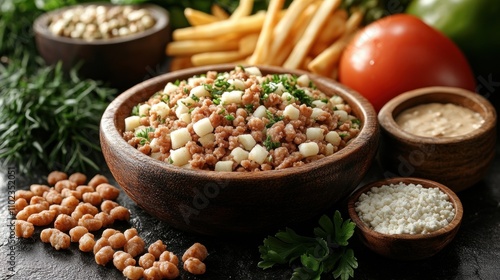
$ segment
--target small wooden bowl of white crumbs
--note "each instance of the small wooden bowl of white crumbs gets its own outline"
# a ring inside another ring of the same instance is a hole
[[[459,229],[462,220],[463,212],[462,204],[456,194],[446,186],[431,180],[409,177],[399,177],[397,178],[385,179],[370,183],[360,188],[349,198],[348,209],[350,217],[357,227],[356,231],[362,243],[378,254],[392,259],[405,260],[418,260],[428,258],[436,254],[452,241]]]

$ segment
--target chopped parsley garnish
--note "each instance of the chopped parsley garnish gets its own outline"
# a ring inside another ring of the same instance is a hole
[[[199,101],[200,100],[198,96],[192,95],[189,97],[195,101]]]
[[[155,128],[151,127],[147,127],[136,133],[136,137],[143,138],[142,140],[141,138],[141,145],[143,145],[146,143],[142,141],[144,140],[147,141],[151,140],[149,138],[149,133],[155,131]]]
[[[139,110],[140,106],[139,104],[135,106],[132,108],[131,116],[132,115],[133,116],[139,116]]]
[[[179,86],[181,81],[177,79],[173,84],[177,86]]]
[[[267,94],[274,92],[278,87],[280,83],[284,88],[284,92],[289,92],[293,96],[301,103],[311,107],[312,105],[313,98],[306,94],[304,90],[298,87],[297,82],[297,77],[294,75],[281,75],[275,74],[265,80],[262,85],[263,95],[260,99],[265,99]]]
[[[340,132],[338,133],[339,135],[342,139],[348,136],[348,133],[346,132]]]
[[[267,135],[267,136],[263,143],[266,148],[268,151],[281,147],[281,142],[273,142],[271,136],[272,135]]]
[[[278,116],[274,115],[268,110],[266,110],[266,115],[270,122],[265,126],[268,128],[272,127],[275,123],[280,121],[283,120],[284,117],[282,116]]]
[[[354,270],[359,266],[353,250],[347,247],[349,239],[354,235],[355,225],[350,219],[343,220],[339,211],[336,210],[332,218],[324,214],[319,220],[319,226],[313,229],[314,236],[305,236],[297,234],[294,230],[287,228],[283,231],[278,231],[275,236],[268,236],[259,248],[260,255],[262,260],[258,263],[258,267],[265,269],[271,268],[276,264],[285,264],[294,265],[295,268],[293,273],[291,279],[320,279],[323,273],[331,273],[334,279],[346,280],[354,276]]]
[[[236,118],[232,115],[226,115],[225,118],[226,119],[229,121],[232,121]]]
[[[354,119],[352,120],[351,121],[352,125],[353,123],[353,128],[359,128],[361,125],[361,121],[358,119]]]

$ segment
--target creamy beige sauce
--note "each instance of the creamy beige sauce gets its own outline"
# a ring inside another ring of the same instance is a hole
[[[395,120],[398,125],[404,130],[415,135],[427,137],[451,137],[464,135],[480,127],[484,121],[480,114],[468,108],[450,103],[445,104],[437,103],[429,103],[415,106],[400,113]]]

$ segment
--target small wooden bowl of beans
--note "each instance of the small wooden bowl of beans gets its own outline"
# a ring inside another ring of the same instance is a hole
[[[170,39],[170,22],[168,12],[161,7],[153,4],[133,5],[119,5],[107,3],[88,3],[69,6],[42,14],[34,22],[34,28],[36,44],[41,55],[48,64],[55,64],[62,60],[63,70],[68,71],[78,66],[79,74],[85,77],[106,81],[116,88],[125,89],[141,81],[151,73],[147,72],[158,68],[166,57],[165,52],[166,45]]]
[[[484,97],[474,92],[459,88],[451,87],[427,87],[406,92],[392,99],[379,111],[378,118],[381,128],[381,145],[379,151],[379,158],[382,168],[393,176],[425,178],[439,182],[456,192],[462,191],[475,185],[490,171],[490,166],[495,154],[496,140],[496,111],[492,104]]]
[[[436,254],[452,241],[459,229],[462,220],[463,212],[462,204],[456,194],[444,185],[430,180],[411,177],[397,177],[395,178],[385,179],[370,183],[357,190],[348,200],[348,210],[350,217],[357,227],[356,232],[363,244],[376,253],[391,259],[404,260],[418,260],[428,258]]]

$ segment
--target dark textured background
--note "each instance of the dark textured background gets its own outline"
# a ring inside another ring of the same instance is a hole
[[[464,207],[463,223],[455,239],[439,253],[433,257],[425,260],[404,262],[383,258],[373,253],[360,244],[357,238],[353,238],[351,243],[359,263],[359,268],[355,270],[355,279],[500,279],[500,144],[497,144],[495,159],[486,178],[470,189],[458,194]],[[124,230],[129,227],[136,227],[148,245],[160,238],[167,244],[169,250],[180,255],[194,242],[200,242],[206,245],[210,255],[206,260],[207,274],[198,277],[182,272],[180,279],[289,279],[293,270],[285,265],[264,271],[258,268],[257,264],[260,259],[258,249],[266,235],[221,237],[210,237],[195,235],[179,231],[157,220],[137,207],[123,192],[118,199],[121,204],[129,208],[132,214],[129,224],[124,222],[114,225],[119,229]],[[4,169],[0,183],[0,279],[124,279],[120,272],[110,264],[105,267],[97,265],[94,261],[92,253],[83,253],[78,250],[77,244],[73,244],[69,250],[56,251],[48,244],[42,243],[39,238],[40,229],[36,230],[33,239],[11,239],[8,224],[10,222],[7,208],[8,192]],[[25,180],[17,173],[16,178],[17,189],[27,188],[32,183],[43,183],[43,181]],[[317,219],[313,218],[310,222],[290,227],[309,233],[316,224]],[[375,164],[364,180],[365,183],[379,178],[382,173]],[[9,261],[11,252],[15,253],[15,276],[8,270],[10,266]],[[347,217],[345,210],[345,200],[326,213],[331,214],[337,208]],[[112,179],[108,172],[103,173]]]

